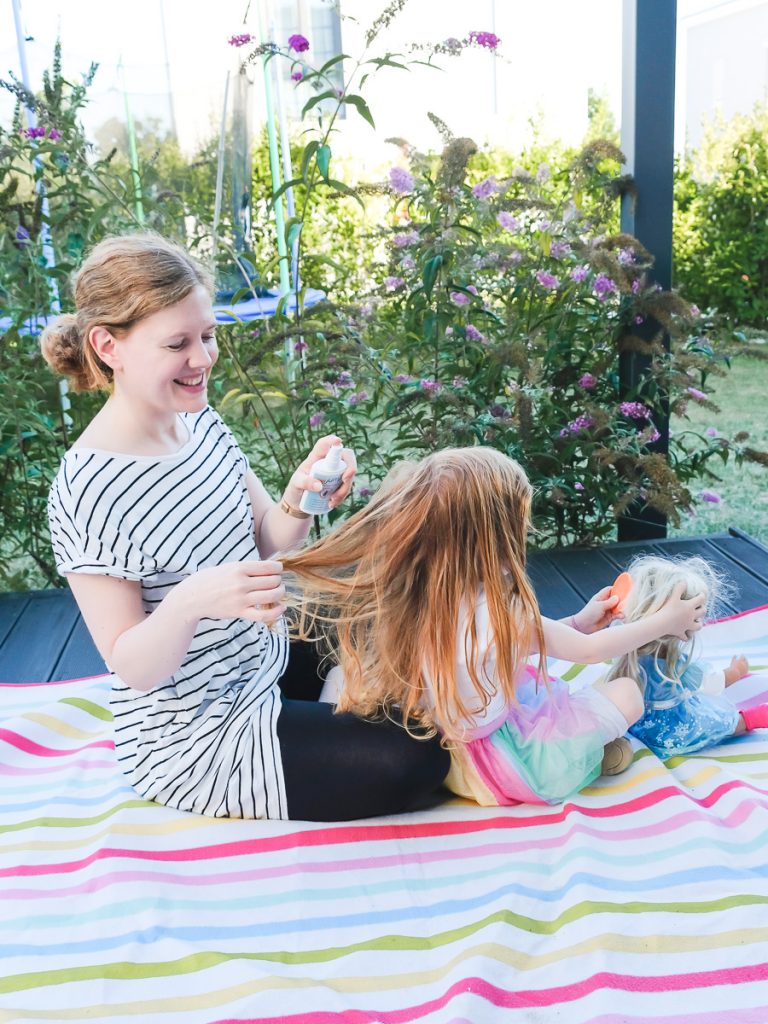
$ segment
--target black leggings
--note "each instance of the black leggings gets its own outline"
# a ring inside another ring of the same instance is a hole
[[[297,820],[336,821],[390,814],[426,807],[438,801],[436,794],[449,769],[449,756],[436,739],[414,739],[401,725],[386,719],[374,721],[360,718],[350,713],[335,713],[333,705],[317,702],[323,682],[314,645],[294,641],[290,646],[288,666],[279,683],[282,693],[282,705],[277,725],[286,790],[289,818]]]

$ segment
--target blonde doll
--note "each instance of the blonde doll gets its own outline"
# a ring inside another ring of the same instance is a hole
[[[675,594],[651,616],[621,629],[587,633],[541,616],[526,571],[526,544],[532,488],[519,464],[495,450],[481,447],[445,450],[395,468],[369,504],[333,532],[300,553],[282,557],[290,591],[299,588],[300,633],[324,633],[343,675],[337,708],[370,718],[382,709],[441,736],[453,759],[448,787],[485,804],[561,802],[599,775],[605,745],[621,736],[643,711],[636,683],[625,676],[571,694],[563,681],[545,679],[545,654],[578,662],[597,662],[623,654],[662,635],[684,636],[699,628],[704,603]],[[604,615],[606,600],[594,599],[584,622],[596,624]],[[527,664],[532,655],[539,667]]]
[[[694,643],[665,635],[617,659],[609,676],[637,678],[644,700],[644,713],[628,730],[662,759],[691,753],[753,728],[768,726],[768,704],[740,712],[723,694],[724,689],[745,676],[749,670],[747,659],[740,655],[734,656],[726,670],[717,670],[694,659]],[[632,583],[620,609],[625,624],[635,624],[654,614],[668,599],[670,594],[684,588],[685,595],[702,594],[711,615],[724,586],[710,565],[703,558],[695,557],[676,560],[644,555],[633,561],[627,571]]]

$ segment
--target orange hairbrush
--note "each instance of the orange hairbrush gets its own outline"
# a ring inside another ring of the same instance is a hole
[[[612,585],[610,590],[609,597],[618,597],[618,602],[612,611],[615,616],[620,613],[624,602],[628,596],[632,588],[632,578],[628,572],[622,572],[616,579]]]

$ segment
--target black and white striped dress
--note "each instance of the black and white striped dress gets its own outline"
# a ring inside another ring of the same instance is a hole
[[[138,794],[166,805],[207,815],[255,818],[288,818],[276,725],[281,703],[277,681],[287,665],[287,642],[283,631],[239,619],[201,619],[179,671],[147,693],[134,690],[114,676],[112,695],[117,757]],[[228,428],[211,408],[197,414],[180,414],[190,439],[178,452],[167,456],[138,457],[85,448],[72,449],[65,456],[50,493],[48,511],[58,572],[102,574],[140,582],[144,609],[148,615],[179,581],[199,569],[232,561],[259,559],[246,483],[247,462]]]

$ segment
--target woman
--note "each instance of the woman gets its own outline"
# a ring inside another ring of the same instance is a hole
[[[76,313],[61,316],[46,328],[41,342],[46,361],[78,390],[101,388],[109,392],[106,402],[66,455],[50,492],[49,516],[57,568],[67,579],[96,645],[114,675],[112,696],[118,761],[140,795],[180,809],[216,816],[337,820],[404,811],[437,789],[448,771],[449,758],[436,739],[418,739],[388,719],[365,720],[317,702],[322,682],[305,651],[289,646],[282,618],[285,607],[280,563],[269,558],[275,551],[293,548],[307,536],[310,518],[298,510],[303,491],[321,488],[309,471],[339,439],[324,436],[294,473],[280,501],[275,504],[249,466],[230,431],[207,403],[207,384],[217,356],[211,278],[183,249],[154,234],[108,238],[95,247],[74,279]],[[351,489],[355,459],[350,458],[335,504]]]

